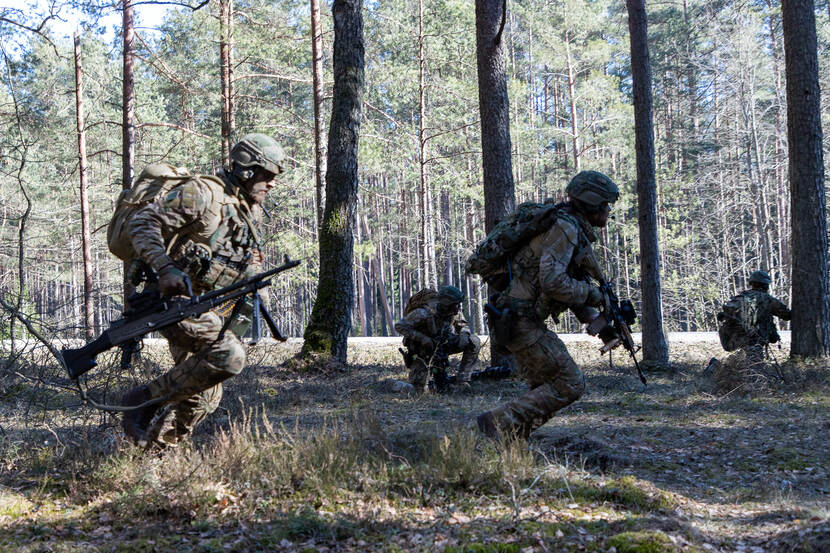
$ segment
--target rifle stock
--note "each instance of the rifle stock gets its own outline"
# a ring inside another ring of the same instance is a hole
[[[157,302],[153,302],[141,311],[128,313],[112,323],[109,328],[93,341],[79,348],[71,349],[63,348],[61,353],[71,378],[75,379],[97,366],[96,356],[113,347],[128,344],[154,331],[160,330],[188,318],[197,316],[223,304],[237,299],[250,293],[257,294],[258,290],[270,284],[270,277],[299,265],[299,260],[292,261],[287,259],[283,265],[223,288],[190,298],[162,298]],[[266,320],[275,336],[282,336],[269,314]]]

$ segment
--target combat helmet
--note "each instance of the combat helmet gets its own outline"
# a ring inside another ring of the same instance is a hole
[[[230,154],[231,168],[233,173],[242,180],[247,180],[253,176],[253,171],[256,167],[260,167],[272,173],[277,174],[284,172],[283,160],[285,159],[285,153],[277,141],[267,135],[259,133],[250,133],[242,137],[232,148]]]
[[[451,285],[447,285],[440,288],[438,291],[439,300],[442,300],[447,303],[459,303],[464,300],[464,295],[459,288]]]
[[[566,187],[566,193],[569,198],[576,200],[589,209],[597,209],[605,202],[612,203],[616,202],[619,197],[619,190],[616,184],[608,177],[602,173],[595,171],[588,170],[586,171],[581,171],[574,176]]]
[[[757,270],[750,274],[749,280],[748,280],[750,284],[760,284],[764,286],[769,286],[771,283],[771,279],[770,275],[766,272],[762,270]]]

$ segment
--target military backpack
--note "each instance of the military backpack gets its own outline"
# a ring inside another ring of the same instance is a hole
[[[752,294],[740,294],[733,297],[723,305],[721,311],[717,314],[719,338],[723,347],[726,351],[732,351],[763,340],[763,336],[759,336],[759,327],[761,308],[757,295]]]
[[[403,311],[403,315],[406,316],[415,310],[426,306],[437,301],[438,297],[438,292],[431,288],[425,288],[410,297]]]
[[[152,202],[159,196],[192,178],[185,168],[179,168],[166,164],[159,163],[146,166],[136,179],[132,188],[122,191],[118,197],[113,215],[107,227],[107,241],[109,250],[118,258],[127,261],[134,259],[137,255],[133,247],[129,228],[129,222],[135,212]]]
[[[474,252],[467,260],[465,266],[466,272],[470,274],[479,274],[487,284],[499,291],[506,291],[512,277],[511,258],[534,238],[550,229],[557,220],[563,204],[524,202],[514,212],[498,223],[478,246]]]

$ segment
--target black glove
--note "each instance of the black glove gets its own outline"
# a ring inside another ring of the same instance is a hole
[[[598,336],[603,342],[604,344],[608,344],[620,338],[619,334],[615,328],[611,325],[607,325],[599,331]]]

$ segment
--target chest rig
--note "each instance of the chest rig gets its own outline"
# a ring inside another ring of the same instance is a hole
[[[204,290],[218,289],[253,275],[252,267],[261,264],[260,236],[256,225],[258,218],[253,208],[227,184],[217,177],[212,177],[209,182],[213,198],[203,218],[202,224],[185,233],[175,242],[171,256],[178,268],[187,273],[198,287]]]

